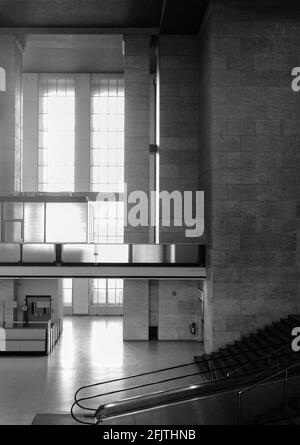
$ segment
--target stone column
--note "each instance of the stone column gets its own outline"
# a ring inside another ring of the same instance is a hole
[[[3,194],[21,190],[21,183],[22,179],[21,175],[22,125],[22,90],[21,85],[22,77],[22,49],[15,36],[11,35],[0,36],[0,66],[6,70],[6,91],[0,93],[0,188],[0,192]]]

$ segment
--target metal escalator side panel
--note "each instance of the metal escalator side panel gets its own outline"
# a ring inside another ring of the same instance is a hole
[[[190,385],[190,386],[178,389],[165,391],[159,391],[149,394],[141,395],[133,397],[116,402],[109,403],[105,405],[100,405],[95,416],[98,421],[103,419],[135,412],[141,411],[176,402],[189,399],[198,396],[201,385]]]

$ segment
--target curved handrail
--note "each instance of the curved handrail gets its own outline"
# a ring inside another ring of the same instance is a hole
[[[172,381],[181,380],[185,378],[203,374],[207,371],[203,371],[201,372],[193,373],[181,376],[173,377],[154,382],[146,383],[108,392],[85,397],[82,397],[79,399],[76,398],[71,408],[71,415],[77,422],[87,424],[92,424],[94,423],[80,421],[74,414],[74,410],[75,406],[79,407],[85,411],[92,412],[94,419],[98,409],[90,408],[82,405],[81,402],[97,399],[97,398],[120,393],[137,389],[154,386],[159,384],[168,382]],[[202,383],[211,383],[215,381],[213,378],[211,381],[201,382]],[[265,360],[265,357],[255,360],[260,361]],[[179,388],[180,389],[188,388],[190,385]],[[216,369],[216,370],[227,369],[225,367]],[[119,379],[114,379],[111,381],[119,381]],[[165,393],[171,390],[166,391],[159,391]],[[153,393],[150,393],[150,395],[156,394],[157,392]],[[254,361],[245,363],[245,364],[249,364]],[[219,379],[219,381],[224,381],[224,379]],[[126,381],[126,378],[121,379]],[[107,382],[102,382],[103,385]]]
[[[261,380],[260,380],[254,384],[249,386],[248,387],[243,389],[238,392],[238,422],[240,425],[242,410],[242,397],[245,393],[250,391],[280,375],[285,374],[285,379],[284,381],[285,385],[284,390],[285,388],[285,402],[287,402],[287,396],[288,396],[287,392],[288,386],[287,388],[288,382],[288,373],[293,369],[300,367],[300,362],[298,362],[289,365],[275,372]]]
[[[235,353],[229,353],[224,355],[216,354],[216,356],[197,361],[192,362],[160,369],[137,374],[96,383],[80,387],[74,394],[74,402],[71,408],[71,415],[78,423],[91,424],[90,422],[85,422],[81,421],[75,417],[73,411],[76,406],[84,410],[95,414],[97,410],[81,405],[81,402],[97,398],[101,396],[105,396],[134,389],[138,389],[144,387],[151,386],[170,381],[182,379],[198,375],[206,374],[208,371],[202,371],[162,380],[140,385],[136,385],[128,388],[111,392],[103,393],[92,396],[78,398],[79,393],[83,390],[100,386],[107,384],[130,380],[131,379],[145,376],[152,375],[171,370],[184,368],[190,366],[208,362],[210,366],[210,371],[212,376],[214,375],[214,371],[220,371],[228,369],[229,365],[212,369],[210,362],[221,358],[234,357],[248,353],[246,352],[261,351],[280,346],[287,346],[290,342],[284,342],[280,343],[277,343],[257,348],[248,349]],[[265,357],[245,362],[242,366],[248,365],[254,362],[265,360]],[[211,382],[216,379],[207,382]]]
[[[76,398],[71,408],[71,414],[74,419],[78,421],[78,419],[73,415],[73,411],[76,405],[84,410],[89,411],[96,413],[96,409],[86,407],[81,405],[81,402],[89,400],[93,400],[97,398],[115,394],[133,390],[157,385],[163,383],[180,380],[186,378],[203,374],[200,372],[195,373],[187,374],[179,376],[148,383],[137,385],[117,390],[111,391],[77,399]],[[103,382],[103,384],[105,383],[107,382]]]
[[[80,392],[86,389],[92,388],[97,386],[101,386],[105,384],[109,384],[123,381],[145,376],[182,368],[198,364],[201,364],[222,358],[235,357],[250,352],[257,351],[261,351],[279,346],[283,346],[291,344],[288,342],[284,342],[282,343],[278,343],[258,348],[253,349],[249,349],[236,353],[229,353],[225,355],[218,355],[214,357],[204,359],[199,361],[195,361],[183,364],[151,371],[146,372],[128,376],[96,383],[88,385],[84,385],[77,390],[74,395],[74,400],[77,401],[77,397]],[[226,366],[221,368],[211,369],[211,371],[215,371],[225,369],[226,369],[230,366]],[[205,374],[205,371],[198,374]],[[252,363],[250,361],[246,363]]]

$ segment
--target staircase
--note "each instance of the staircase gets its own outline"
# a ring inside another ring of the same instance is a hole
[[[300,399],[294,399],[289,401],[288,405],[281,405],[278,409],[273,409],[258,417],[254,419],[250,422],[247,423],[250,425],[300,425]]]
[[[292,352],[291,345],[292,339],[291,332],[293,328],[300,325],[300,315],[290,315],[289,317],[282,319],[240,339],[240,340],[226,346],[211,354],[205,354],[201,356],[194,356],[194,359],[203,375],[206,381],[219,380],[230,378],[257,374],[269,368],[291,363],[300,359],[300,354]]]

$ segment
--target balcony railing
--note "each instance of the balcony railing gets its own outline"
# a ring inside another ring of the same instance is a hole
[[[144,265],[195,267],[205,267],[205,246],[197,244],[86,244],[66,243],[58,244],[0,243],[0,266],[9,265],[19,266],[29,265],[50,266],[48,265],[65,266],[79,266],[86,265],[93,266],[116,265],[136,265],[134,266]]]

